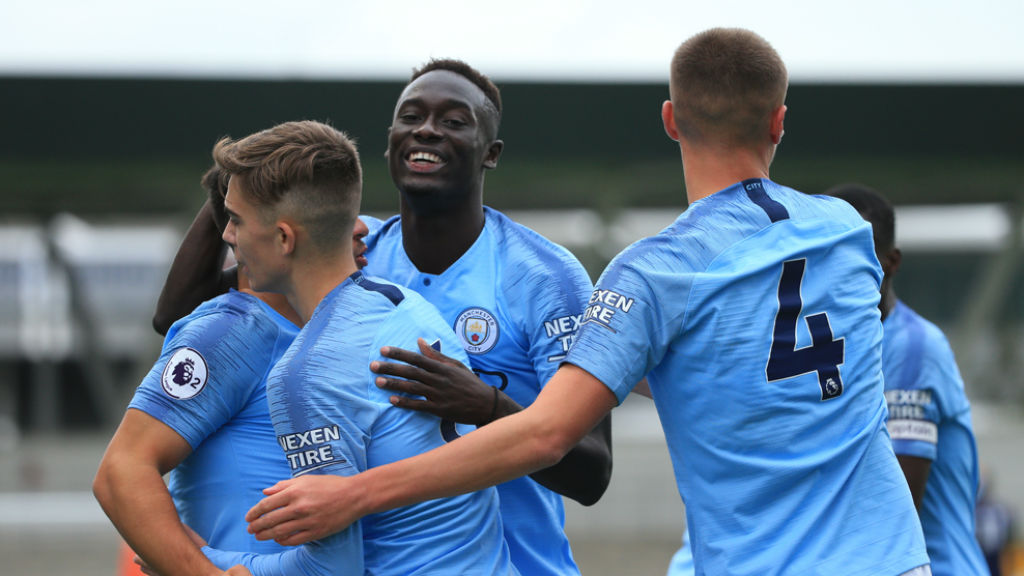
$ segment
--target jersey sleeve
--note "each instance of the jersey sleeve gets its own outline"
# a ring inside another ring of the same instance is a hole
[[[545,384],[553,375],[564,360],[576,337],[582,321],[585,305],[593,287],[582,265],[571,256],[566,257],[527,276],[524,283],[527,289],[518,308],[523,312],[521,329],[526,336],[527,353],[541,385]]]
[[[138,387],[128,407],[143,411],[166,424],[183,437],[194,449],[207,437],[228,421],[245,406],[254,386],[262,383],[269,360],[239,353],[238,343],[242,341],[241,332],[247,332],[240,317],[232,313],[215,313],[198,317],[180,327],[166,339],[160,357]]]
[[[260,554],[226,551],[220,550],[206,546],[201,549],[209,560],[220,569],[225,570],[236,565],[243,565],[255,576],[335,576],[362,575],[364,571],[361,530],[358,523],[339,533],[296,547],[289,548],[282,552],[274,554]]]
[[[925,356],[920,363],[920,369],[912,387],[887,390],[885,394],[889,413],[887,426],[896,454],[912,456],[932,460],[936,458],[940,423],[944,417],[951,416],[965,407],[966,401],[962,393],[963,382],[946,339],[932,339],[932,345],[925,348]]]
[[[629,249],[617,257],[603,273],[589,299],[576,340],[565,361],[588,371],[612,391],[621,403],[637,383],[660,362],[683,320],[692,277],[683,273],[667,274],[656,264],[635,260],[635,249]]]

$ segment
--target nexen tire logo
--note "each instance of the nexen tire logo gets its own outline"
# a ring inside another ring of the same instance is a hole
[[[632,297],[627,297],[610,290],[595,289],[591,296],[586,310],[583,316],[583,324],[595,323],[615,332],[610,324],[618,310],[628,314],[635,301]]]

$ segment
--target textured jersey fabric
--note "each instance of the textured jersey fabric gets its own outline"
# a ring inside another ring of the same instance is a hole
[[[881,271],[874,253],[870,226],[843,200],[805,195],[761,178],[741,182],[695,202],[662,233],[634,244],[615,259],[600,278],[568,360],[602,381],[621,401],[646,374],[666,436],[687,520],[697,574],[834,574],[873,576],[897,575],[929,561],[910,494],[886,432],[880,348],[882,336],[877,306]]]
[[[388,400],[393,393],[376,387],[369,365],[373,360],[385,360],[378,351],[386,345],[415,349],[417,337],[440,342],[453,357],[465,363],[454,336],[433,307],[415,293],[357,272],[325,296],[268,379],[267,394],[279,448],[283,449],[292,475],[317,474],[349,475],[425,452],[445,443],[440,419],[429,414],[396,408]],[[455,574],[477,575],[514,574],[503,537],[496,490],[492,488],[455,497],[433,500],[364,517],[361,522],[311,545],[303,566],[293,574],[359,574],[400,575]],[[248,566],[254,575],[285,574],[273,559],[248,557],[231,558]]]
[[[458,260],[440,275],[421,273],[405,254],[402,242],[401,221],[398,215],[384,222],[366,221],[372,232],[367,239],[369,264],[364,271],[413,289],[437,307],[469,356],[469,364],[482,380],[501,389],[523,407],[531,404],[564,358],[576,334],[591,283],[583,267],[570,252],[495,211],[485,207],[485,226],[476,241]],[[579,573],[564,531],[564,508],[561,496],[526,476],[498,486],[503,523],[514,565],[525,575],[562,575]]]
[[[933,574],[937,576],[961,576],[988,575],[988,569],[975,534],[975,506],[979,482],[978,456],[971,422],[970,407],[959,371],[947,340],[938,328],[900,301],[896,305],[884,321],[883,368],[889,416],[888,428],[896,453],[932,460],[920,514]]]
[[[204,303],[169,329],[160,357],[137,390],[128,408],[140,410],[170,426],[191,445],[193,452],[169,474],[169,489],[183,522],[214,546],[238,551],[273,553],[284,549],[272,541],[260,542],[247,533],[246,511],[263,497],[262,489],[290,476],[288,466],[279,448],[270,422],[265,389],[266,374],[296,336],[299,329],[256,297],[233,290]]]

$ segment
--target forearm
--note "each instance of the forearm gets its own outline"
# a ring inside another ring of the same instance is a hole
[[[544,442],[545,433],[529,424],[530,414],[524,411],[497,421],[432,451],[385,466],[373,468],[355,477],[360,488],[366,487],[357,497],[359,506],[365,505],[360,516],[437,498],[453,496],[478,490],[522,476],[556,463],[566,451],[551,447],[558,442]]]
[[[609,414],[556,464],[531,474],[531,478],[552,491],[573,499],[583,505],[588,506],[595,504],[605,492],[611,479],[612,465],[611,432],[611,415]]]
[[[339,576],[352,573],[350,564],[342,558],[317,558],[308,544],[300,547],[289,548],[283,552],[275,554],[261,554],[225,551],[206,546],[201,550],[213,564],[225,570],[236,565],[244,566],[254,576]]]
[[[202,207],[187,231],[170,267],[167,278],[160,294],[153,320],[154,330],[164,335],[175,321],[185,316],[204,301],[226,290],[222,270],[227,248],[215,223],[211,204],[208,200]]]
[[[132,462],[120,461],[115,458],[102,462],[94,482],[93,490],[98,502],[129,546],[152,568],[163,576],[219,574],[220,570],[205,558],[183,527],[162,478],[156,469]]]
[[[359,512],[372,513],[429,499],[450,496],[477,490],[529,474],[558,463],[615,405],[615,397],[598,382],[595,386],[579,380],[580,375],[589,381],[597,382],[583,371],[573,366],[563,366],[530,407],[520,412],[498,420],[437,449],[410,459],[370,470],[358,476],[356,506],[366,507]]]
[[[605,491],[610,481],[612,466],[611,439],[611,418],[610,413],[556,464],[530,474],[531,478],[550,490],[574,500],[586,506],[592,505],[598,501]],[[524,410],[521,406],[504,393],[497,393],[495,415],[492,422]]]

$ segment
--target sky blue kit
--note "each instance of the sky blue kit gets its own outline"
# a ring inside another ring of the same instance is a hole
[[[246,512],[263,497],[261,490],[291,476],[270,424],[265,383],[267,374],[298,333],[298,328],[256,297],[234,290],[205,302],[170,328],[159,359],[137,390],[129,407],[140,410],[170,426],[191,445],[193,452],[169,474],[169,489],[183,522],[214,545],[225,549],[272,554],[284,549],[272,541],[260,542],[247,533]]]
[[[496,211],[485,207],[485,226],[473,246],[440,275],[420,273],[403,249],[400,217],[396,216],[384,222],[364,217],[372,233],[367,239],[369,265],[365,272],[413,289],[437,307],[470,359],[468,363],[483,381],[502,390],[523,407],[531,404],[564,358],[576,334],[591,285],[585,270],[571,253]],[[526,476],[498,486],[505,533],[514,563],[523,575],[554,575],[579,574],[564,532],[564,508],[561,496]],[[446,343],[442,351],[448,354],[450,349]]]
[[[805,195],[765,179],[745,180],[691,204],[674,223],[657,235],[635,243],[614,260],[599,279],[568,361],[588,371],[612,390],[621,402],[640,379],[647,376],[668,443],[680,494],[684,501],[697,573],[741,575],[804,574],[897,575],[928,562],[920,526],[908,488],[886,432],[880,348],[882,336],[878,307],[881,271],[874,253],[870,226],[843,200]]]
[[[937,576],[966,576],[985,575],[989,572],[975,534],[975,506],[979,482],[978,456],[971,422],[970,407],[959,371],[947,340],[938,327],[920,316],[900,300],[883,322],[884,335],[882,360],[889,416],[888,428],[896,453],[930,460],[931,464],[920,514],[933,574]]]
[[[441,419],[429,414],[393,407],[388,400],[393,393],[376,387],[369,365],[373,360],[385,360],[378,351],[385,345],[416,349],[416,339],[439,340],[454,358],[466,362],[451,331],[431,305],[413,292],[356,272],[325,296],[291,346],[271,372],[267,384],[267,396],[278,444],[292,475],[317,474],[349,475],[425,452],[444,444]],[[204,549],[219,567],[240,563],[246,565],[255,576],[275,574],[364,574],[410,575],[452,573],[474,575],[515,574],[504,542],[496,489],[492,488],[452,498],[437,499],[364,517],[361,522],[327,538],[272,556],[239,555]]]

